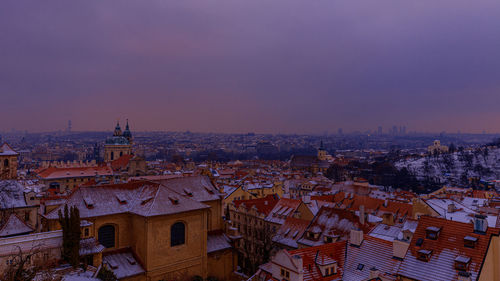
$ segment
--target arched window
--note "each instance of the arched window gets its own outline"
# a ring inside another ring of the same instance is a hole
[[[114,160],[114,152],[111,152],[110,155],[110,160]]]
[[[124,156],[123,155],[123,152],[121,150],[120,152],[120,157]]]
[[[10,160],[6,159],[4,161],[4,167],[8,167],[9,165],[9,161]]]
[[[98,240],[100,244],[107,248],[111,248],[115,247],[115,227],[112,225],[107,225],[100,227],[98,231]]]
[[[175,246],[185,244],[185,227],[184,223],[181,222],[177,222],[171,226],[171,246]]]

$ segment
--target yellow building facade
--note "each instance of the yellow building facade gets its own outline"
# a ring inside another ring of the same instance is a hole
[[[206,177],[193,177],[168,180],[160,182],[134,182],[127,184],[92,187],[82,187],[75,191],[66,204],[79,207],[81,218],[90,222],[94,226],[88,231],[106,248],[103,253],[103,259],[121,280],[184,280],[196,276],[204,278],[214,276],[221,280],[230,280],[237,264],[231,242],[222,232],[222,200],[216,189]],[[113,258],[126,253],[135,258],[141,266],[134,275],[120,277],[121,269],[131,265],[119,263],[113,267]],[[57,214],[59,207],[45,216],[47,230],[58,230]]]

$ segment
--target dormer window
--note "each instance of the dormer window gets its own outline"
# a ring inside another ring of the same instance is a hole
[[[441,228],[436,227],[432,226],[431,227],[427,227],[426,232],[426,237],[427,239],[436,240],[438,239]]]
[[[475,248],[476,244],[477,244],[478,238],[470,236],[465,236],[464,239],[464,247],[471,248]]]
[[[469,266],[470,260],[470,258],[465,256],[458,256],[455,260],[455,269],[461,271],[467,271]]]
[[[94,201],[92,200],[93,199],[87,196],[86,195],[83,199],[85,204],[88,209],[92,209],[94,206]]]
[[[127,200],[126,197],[121,194],[116,194],[116,198],[120,204],[127,204]]]
[[[426,250],[422,249],[417,252],[417,259],[422,261],[427,262],[429,261],[432,254],[432,250]]]
[[[328,236],[324,236],[324,242],[327,243],[332,243],[333,242],[333,238]]]

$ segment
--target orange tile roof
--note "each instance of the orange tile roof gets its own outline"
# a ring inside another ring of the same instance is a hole
[[[468,272],[472,274],[472,280],[476,280],[478,274],[486,254],[491,236],[499,234],[500,228],[488,228],[485,234],[479,234],[474,232],[474,227],[472,223],[465,223],[427,216],[422,216],[419,221],[418,226],[414,234],[408,251],[399,269],[398,274],[403,276],[420,280],[456,280],[458,276],[458,272],[454,267],[454,260],[459,256],[464,256],[470,258],[470,264]],[[426,238],[426,228],[433,227],[440,229],[438,239],[434,240]],[[419,250],[433,250],[428,262],[418,260],[416,257]],[[464,239],[467,235],[478,239],[475,248],[469,248],[464,246]],[[419,241],[423,241],[420,247],[416,245]]]
[[[274,207],[278,202],[279,200],[277,195],[267,195],[266,197],[262,198],[243,200],[234,200],[233,203],[235,207],[235,208],[239,208],[240,204],[244,204],[247,209],[250,209],[254,207],[257,208],[257,211],[266,215],[268,215]]]
[[[97,167],[85,167],[67,168],[63,168],[49,167],[38,172],[38,176],[43,179],[56,179],[64,178],[87,177],[92,177],[98,175],[110,176],[114,173],[111,168],[107,166],[99,166]]]
[[[124,155],[119,158],[114,160],[111,162],[111,166],[114,171],[118,171],[126,169],[129,164],[130,160],[135,156],[131,155]]]

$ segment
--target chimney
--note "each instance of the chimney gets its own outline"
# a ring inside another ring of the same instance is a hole
[[[361,225],[364,225],[365,221],[365,209],[364,205],[360,205],[359,208],[359,221]]]
[[[393,240],[393,256],[394,258],[402,260],[405,257],[410,244],[409,241],[397,239],[397,238]]]
[[[486,233],[488,227],[488,223],[486,219],[486,216],[478,214],[474,217],[473,221],[474,227],[474,232],[482,234]]]
[[[306,204],[310,203],[311,201],[311,197],[307,195],[305,197],[304,195],[302,201]]]
[[[362,243],[364,238],[363,233],[363,231],[359,229],[352,229],[350,232],[350,244],[353,246],[359,247]]]
[[[455,204],[451,203],[452,204],[448,204],[447,211],[449,213],[454,213],[456,209],[456,208]]]
[[[375,267],[371,267],[373,268],[370,268],[369,277],[370,279],[374,279],[378,278],[380,274],[379,270]]]

